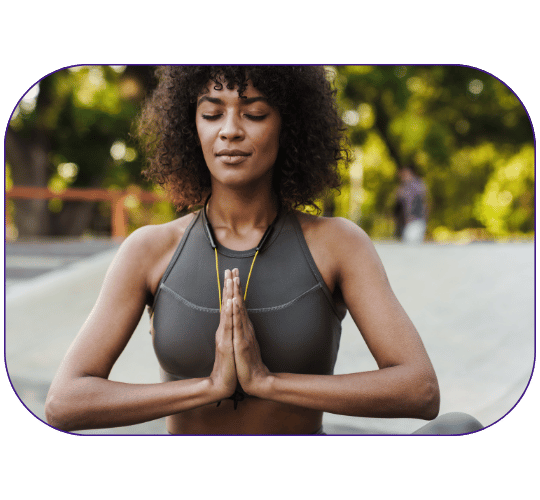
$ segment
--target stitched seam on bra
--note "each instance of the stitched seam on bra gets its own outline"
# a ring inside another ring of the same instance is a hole
[[[284,304],[279,305],[266,308],[253,308],[255,309],[247,308],[248,312],[253,313],[271,312],[279,310],[286,308],[290,306],[308,294],[322,288],[320,283],[318,283],[311,288],[288,302]],[[203,312],[214,313],[219,312],[219,309],[209,308],[203,307],[192,303],[165,285],[161,285],[163,289],[171,293],[174,297],[183,302],[187,306],[192,308]]]
[[[288,307],[302,298],[311,292],[315,291],[321,287],[320,283],[318,283],[308,290],[304,292],[295,298],[284,304],[276,306],[265,308],[252,309],[248,308],[248,312],[257,313],[266,312],[270,312],[280,310]]]
[[[176,298],[192,309],[198,310],[203,312],[212,313],[218,313],[220,312],[218,308],[208,308],[194,304],[181,296],[173,290],[163,284],[161,288],[169,292]]]

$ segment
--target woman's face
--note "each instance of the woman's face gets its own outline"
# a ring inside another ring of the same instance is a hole
[[[203,154],[211,175],[213,184],[217,182],[235,188],[252,187],[261,182],[271,185],[272,171],[278,152],[281,120],[278,111],[270,106],[263,94],[249,83],[241,98],[236,89],[227,89],[225,83],[220,91],[215,89],[215,84],[212,80],[207,86],[210,92],[199,95],[197,103],[196,125]]]

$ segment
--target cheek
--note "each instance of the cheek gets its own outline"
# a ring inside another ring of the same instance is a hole
[[[209,135],[207,129],[206,131],[204,127],[198,127],[197,125],[197,136],[198,142],[202,149],[204,155],[205,155],[209,152],[209,148],[211,148],[211,144],[209,140]]]
[[[266,153],[275,153],[279,150],[279,146],[280,130],[273,127],[273,128],[267,131],[264,142],[265,142],[264,149]]]

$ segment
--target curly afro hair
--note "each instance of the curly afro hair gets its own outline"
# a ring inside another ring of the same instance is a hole
[[[321,66],[161,66],[156,71],[158,85],[144,105],[137,123],[136,132],[146,154],[148,165],[144,172],[145,176],[166,188],[178,210],[200,205],[211,190],[211,180],[198,139],[195,118],[197,97],[208,90],[207,85],[211,80],[220,88],[237,89],[240,97],[250,81],[281,114],[280,147],[274,168],[273,187],[283,207],[287,209],[311,206],[318,210],[315,201],[330,189],[337,188],[341,183],[337,165],[340,161],[349,162],[350,158],[344,125],[337,110],[334,91],[328,81],[325,68]]]

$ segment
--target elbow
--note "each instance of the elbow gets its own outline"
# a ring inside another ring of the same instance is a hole
[[[427,377],[423,377],[417,392],[418,400],[417,399],[419,413],[418,417],[427,420],[433,420],[438,416],[440,408],[440,392],[436,376],[434,375]]]
[[[45,405],[45,418],[47,423],[56,429],[68,432],[75,430],[76,427],[73,421],[73,412],[65,397],[54,392],[50,391],[47,397]]]

